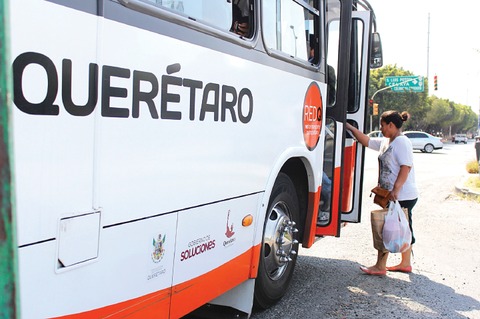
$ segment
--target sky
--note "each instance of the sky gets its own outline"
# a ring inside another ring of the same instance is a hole
[[[393,65],[418,75],[429,76],[429,94],[471,107],[475,113],[479,114],[480,101],[480,19],[477,15],[480,11],[480,0],[403,0],[399,1],[387,0],[367,0],[372,6],[375,12],[377,24],[377,30],[381,36],[383,52],[384,65]],[[434,75],[437,75],[438,91],[433,90]]]

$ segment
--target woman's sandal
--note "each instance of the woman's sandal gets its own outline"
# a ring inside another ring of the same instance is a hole
[[[411,273],[412,271],[412,266],[401,267],[399,266],[393,266],[391,267],[386,267],[388,271],[396,272]]]

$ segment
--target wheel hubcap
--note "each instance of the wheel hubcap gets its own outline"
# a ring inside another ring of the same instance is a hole
[[[270,212],[266,222],[264,238],[264,262],[266,273],[271,280],[277,280],[282,276],[291,260],[291,256],[298,254],[296,253],[295,247],[298,243],[298,241],[294,239],[294,233],[298,232],[295,222],[291,220],[288,208],[285,203],[279,202],[274,206]]]

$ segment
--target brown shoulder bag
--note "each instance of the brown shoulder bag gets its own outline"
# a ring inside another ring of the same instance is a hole
[[[389,191],[378,186],[371,190],[371,192],[375,194],[374,199],[374,203],[377,204],[383,208],[385,208],[388,206],[390,194],[390,191]]]

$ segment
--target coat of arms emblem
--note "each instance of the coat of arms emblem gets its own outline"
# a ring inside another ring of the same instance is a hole
[[[165,243],[166,235],[162,236],[160,233],[158,236],[158,239],[153,238],[153,245],[154,249],[151,256],[152,256],[152,260],[156,263],[160,262],[162,259],[165,252],[164,243]]]

